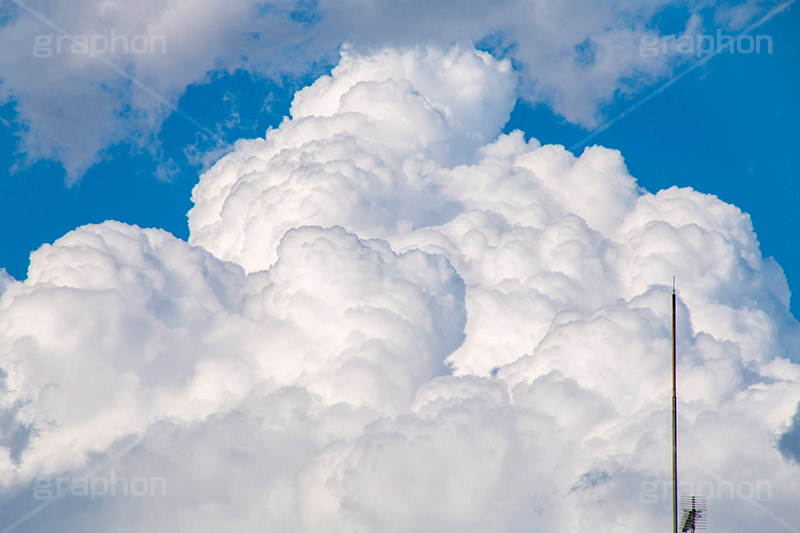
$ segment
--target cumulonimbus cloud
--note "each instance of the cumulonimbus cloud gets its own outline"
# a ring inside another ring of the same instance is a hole
[[[647,530],[670,521],[670,285],[674,274],[679,282],[678,340],[680,471],[685,490],[708,491],[715,530],[750,531],[771,523],[792,525],[799,482],[794,425],[800,393],[797,333],[783,271],[771,258],[763,258],[748,215],[710,195],[675,187],[652,194],[637,187],[619,152],[595,146],[577,157],[559,146],[543,146],[518,132],[499,134],[514,102],[517,78],[509,63],[463,46],[386,48],[367,54],[348,49],[338,67],[296,95],[291,116],[262,139],[244,140],[202,176],[193,193],[188,244],[164,232],[111,222],[79,228],[32,254],[28,280],[10,283],[0,298],[2,446],[0,481],[17,502],[43,479],[76,476],[104,459],[106,475],[163,477],[166,493],[141,498],[106,496],[97,500],[69,494],[70,506],[41,512],[20,527],[68,523],[85,530],[397,531],[571,531],[603,525],[605,531]],[[141,439],[127,453],[115,456],[132,439]]]

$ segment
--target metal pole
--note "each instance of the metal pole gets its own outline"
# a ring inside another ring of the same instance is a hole
[[[673,501],[673,529],[674,533],[678,533],[678,510],[677,487],[677,398],[676,375],[676,306],[675,279],[673,276],[672,311],[672,385],[673,389],[672,402],[672,449]]]

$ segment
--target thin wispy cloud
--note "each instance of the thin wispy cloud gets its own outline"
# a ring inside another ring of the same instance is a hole
[[[380,2],[278,2],[266,9],[261,2],[240,2],[233,6],[218,2],[194,2],[183,0],[133,5],[82,0],[65,4],[51,1],[32,3],[6,1],[7,21],[0,30],[0,98],[15,105],[21,147],[28,163],[43,159],[62,163],[69,182],[75,182],[115,144],[126,143],[157,153],[159,129],[165,119],[176,112],[220,144],[216,130],[181,111],[176,102],[189,86],[204,82],[214,73],[244,70],[271,78],[308,73],[318,62],[334,61],[342,43],[363,50],[384,46],[405,46],[424,43],[448,46],[456,42],[484,43],[499,54],[507,54],[518,66],[522,81],[520,96],[533,104],[544,103],[570,121],[593,129],[604,120],[601,110],[619,94],[631,94],[670,75],[679,62],[669,55],[647,58],[638,53],[641,36],[653,31],[653,19],[669,4],[660,0],[617,4],[607,4],[578,0],[565,3],[487,2],[470,1],[453,10],[448,2],[418,2],[403,4]],[[131,47],[136,39],[157,40],[159,47]],[[703,9],[704,3],[688,3],[688,13]]]

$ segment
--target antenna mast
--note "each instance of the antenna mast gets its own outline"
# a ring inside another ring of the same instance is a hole
[[[672,482],[673,496],[673,533],[678,533],[678,509],[677,486],[677,399],[676,376],[676,305],[675,278],[673,275],[672,310],[672,385],[673,389],[672,402],[672,472],[673,478]]]

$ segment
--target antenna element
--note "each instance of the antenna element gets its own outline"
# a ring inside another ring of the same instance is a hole
[[[672,312],[672,385],[673,389],[672,400],[672,470],[673,478],[672,482],[673,496],[673,533],[678,533],[678,507],[677,484],[677,398],[676,375],[676,306],[675,279],[673,275]]]

